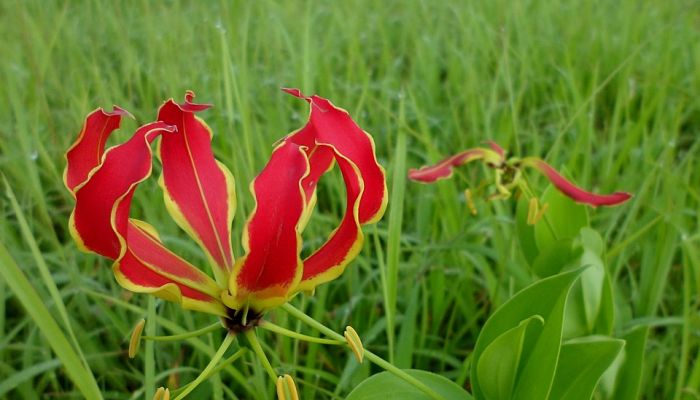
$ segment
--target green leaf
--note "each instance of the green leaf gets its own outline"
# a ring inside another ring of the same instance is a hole
[[[383,372],[372,376],[362,382],[347,396],[346,400],[430,400],[430,397],[415,387],[390,372]],[[472,399],[471,395],[458,385],[444,377],[427,371],[407,369],[405,372],[428,386],[447,400]]]
[[[639,393],[642,376],[646,343],[649,327],[645,325],[636,328],[621,337],[627,343],[614,362],[612,367],[606,371],[602,378],[599,386],[604,398],[618,400],[635,400],[639,398]]]
[[[487,398],[480,385],[480,375],[486,372],[477,368],[479,364],[486,348],[500,336],[524,320],[536,315],[541,316],[545,321],[541,329],[528,331],[525,336],[513,398],[533,400],[546,399],[554,376],[561,343],[564,311],[567,296],[571,287],[584,269],[579,269],[550,277],[539,281],[522,290],[501,306],[487,321],[479,336],[474,350],[471,377],[475,399]]]
[[[12,289],[17,298],[37,325],[53,350],[64,365],[66,373],[86,399],[103,399],[98,386],[91,372],[84,365],[81,359],[54,319],[41,298],[7,250],[4,244],[0,241],[0,276],[8,282],[8,287]]]
[[[589,267],[581,275],[580,279],[572,287],[566,307],[566,314],[564,326],[564,338],[571,338],[596,334],[610,335],[613,329],[614,321],[614,308],[612,288],[602,256],[604,249],[603,240],[597,232],[589,228],[582,228],[576,246],[580,247],[580,256],[573,266],[577,268],[585,266]]]
[[[517,231],[520,247],[526,260],[527,260],[528,264],[532,265],[539,253],[535,240],[534,231],[534,227],[528,224],[527,222],[529,207],[529,202],[524,195],[517,201],[516,216],[516,223]]]
[[[543,278],[557,274],[566,269],[566,267],[571,265],[582,266],[576,262],[582,254],[581,248],[574,248],[572,239],[565,239],[559,241],[553,242],[551,246],[544,250],[539,254],[531,265],[533,270],[539,277]]]
[[[581,228],[589,226],[589,220],[587,210],[584,205],[578,204],[561,193],[552,186],[548,186],[541,198],[541,204],[548,204],[548,208],[544,214],[543,218],[535,224],[534,229],[535,242],[539,252],[543,251],[554,245],[557,241],[567,239],[573,239],[578,237]]]
[[[541,316],[535,315],[522,321],[515,327],[505,332],[499,336],[485,348],[477,364],[477,374],[480,380],[479,384],[486,398],[493,400],[510,399],[514,387],[526,332],[530,322],[536,321],[543,325],[544,321]]]
[[[568,341],[562,345],[554,381],[549,398],[560,400],[590,400],[595,389],[604,372],[609,368],[625,344],[624,340],[600,336],[589,336]]]

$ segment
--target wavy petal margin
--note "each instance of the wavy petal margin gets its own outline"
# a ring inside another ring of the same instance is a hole
[[[251,184],[251,190],[256,202],[256,206],[246,224],[242,243],[246,254],[236,262],[229,283],[229,295],[224,297],[224,301],[229,308],[236,309],[250,307],[259,312],[283,304],[301,279],[302,273],[300,225],[306,209],[306,204],[302,181],[309,173],[309,163],[303,148],[291,142],[285,141],[274,150],[268,163]]]
[[[131,201],[137,185],[151,175],[152,159],[150,143],[164,132],[173,132],[177,129],[160,121],[142,126],[128,141],[105,152],[101,164],[90,172],[89,177],[75,189],[76,204],[70,219],[70,232],[83,250],[94,252],[114,260],[113,271],[118,282],[127,289],[136,292],[151,293],[168,300],[181,303],[183,307],[220,315],[226,315],[224,307],[218,299],[219,289],[214,281],[195,267],[178,257],[163,246],[153,227],[141,221],[129,219]]]
[[[495,142],[488,142],[492,149],[482,148],[477,148],[469,149],[444,159],[433,165],[422,167],[418,169],[410,169],[408,173],[408,178],[414,181],[422,183],[433,183],[439,180],[446,179],[452,176],[454,168],[476,160],[482,160],[492,164],[497,165],[503,162],[505,153]]]
[[[193,103],[194,93],[188,90],[184,103],[179,104],[170,99],[159,109],[158,120],[177,127],[178,135],[165,135],[161,141],[158,154],[162,163],[163,171],[160,181],[168,211],[181,228],[187,232],[202,248],[208,256],[219,284],[226,285],[226,280],[233,267],[234,261],[231,243],[231,226],[235,209],[235,188],[232,174],[215,159],[211,145],[211,129],[194,113],[207,109],[210,105]]]
[[[594,207],[603,206],[614,206],[625,202],[633,196],[629,193],[623,192],[617,192],[610,194],[598,194],[587,191],[575,185],[570,181],[565,178],[557,171],[544,161],[538,158],[530,157],[522,159],[521,165],[534,168],[547,177],[548,180],[561,192],[576,202],[587,204]]]
[[[318,249],[303,261],[303,278],[295,290],[310,292],[318,285],[335,279],[341,275],[346,267],[360,252],[364,239],[359,218],[360,201],[364,193],[364,183],[361,178],[359,169],[351,160],[338,155],[337,162],[342,174],[346,189],[346,212],[338,227],[332,232],[328,240]]]
[[[334,105],[328,100],[317,95],[305,96],[297,89],[284,88],[285,92],[307,101],[310,105],[310,113],[307,125],[300,130],[289,135],[286,139],[312,150],[318,145],[328,145],[335,151],[337,161],[339,156],[350,160],[357,166],[366,189],[360,199],[359,214],[359,220],[361,224],[375,223],[383,216],[388,199],[385,171],[376,158],[374,143],[372,137],[354,122],[347,111]],[[324,165],[319,170],[328,169],[330,165]]]
[[[319,96],[305,96],[297,89],[282,89],[287,93],[307,101],[310,106],[310,113],[307,125],[287,136],[284,140],[295,143],[305,148],[310,164],[310,173],[302,183],[308,203],[307,220],[315,201],[315,190],[320,177],[332,169],[334,161],[339,165],[346,187],[346,211],[339,225],[330,235],[325,243],[304,260],[304,274],[295,291],[311,291],[318,285],[337,278],[360,251],[363,241],[361,225],[376,222],[383,216],[388,199],[385,172],[377,161],[372,137],[354,122],[347,111],[337,107],[328,100]]]
[[[131,116],[127,111],[115,105],[112,112],[106,112],[103,108],[98,108],[87,116],[82,128],[75,141],[67,151],[65,155],[66,161],[66,168],[63,175],[64,184],[72,194],[76,186],[82,183],[88,178],[90,171],[100,164],[104,153],[106,141],[113,131],[119,128],[123,116]]]

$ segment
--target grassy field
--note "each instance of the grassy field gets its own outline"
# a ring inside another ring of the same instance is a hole
[[[691,1],[492,1],[202,2],[16,1],[0,0],[0,168],[3,178],[0,202],[0,268],[17,263],[70,343],[77,343],[106,399],[147,398],[157,386],[187,384],[206,365],[222,340],[224,330],[180,343],[148,343],[133,361],[125,355],[131,328],[155,306],[159,334],[179,333],[213,324],[217,319],[122,290],[114,280],[107,260],[79,252],[68,234],[67,221],[73,203],[61,180],[64,153],[80,129],[84,116],[98,106],[120,105],[135,115],[109,143],[124,141],[137,125],[152,120],[161,101],[194,89],[201,101],[216,104],[203,115],[214,131],[215,154],[234,172],[239,200],[234,227],[234,254],[241,255],[240,233],[253,203],[246,186],[268,159],[274,141],[305,123],[306,105],[278,90],[286,85],[322,95],[349,110],[362,127],[373,134],[379,158],[388,171],[390,198],[388,213],[376,227],[368,227],[363,252],[341,278],[319,288],[313,296],[298,296],[292,303],[339,332],[350,323],[362,336],[365,346],[401,366],[435,371],[468,388],[470,355],[481,326],[492,310],[533,279],[515,237],[514,202],[477,200],[478,215],[472,217],[461,192],[485,177],[479,167],[462,169],[455,179],[427,187],[406,180],[407,169],[436,161],[445,155],[492,138],[515,154],[536,155],[565,170],[583,186],[601,191],[626,190],[636,195],[624,206],[591,210],[593,226],[607,239],[609,273],[613,277],[619,333],[639,324],[651,326],[641,392],[649,399],[700,399],[700,296],[700,163],[698,135],[700,131],[700,5]],[[17,300],[28,291],[0,279],[0,399],[81,398],[36,322]],[[304,399],[341,398],[376,369],[336,347],[304,344],[269,333],[260,334],[276,368],[294,376]],[[273,384],[250,352],[198,388],[198,398],[268,399],[273,397]],[[167,215],[155,178],[137,192],[136,212],[159,228],[167,243],[189,259],[204,264],[204,257]],[[319,209],[305,234],[309,251],[335,226],[344,207],[344,189],[337,175],[320,186]],[[316,334],[278,310],[267,317],[288,328]],[[547,183],[532,176],[536,190],[543,191]]]

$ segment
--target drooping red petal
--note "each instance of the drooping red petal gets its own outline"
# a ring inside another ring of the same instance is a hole
[[[328,100],[317,95],[305,96],[297,89],[282,89],[287,93],[306,100],[310,105],[310,116],[306,127],[290,135],[286,139],[312,150],[317,145],[327,145],[332,147],[337,154],[348,159],[357,166],[365,186],[365,191],[360,199],[359,212],[359,219],[362,224],[373,223],[381,219],[385,210],[388,197],[384,170],[377,161],[372,137],[354,122],[347,111],[337,107]]]
[[[114,260],[113,270],[120,284],[131,291],[152,293],[167,299],[180,302],[184,307],[225,316],[225,309],[218,299],[218,287],[209,277],[165,248],[157,238],[157,233],[150,225],[129,219],[130,206],[136,186],[150,175],[152,163],[150,143],[158,136],[167,131],[174,132],[176,128],[161,122],[156,122],[140,127],[129,141],[107,150],[99,167],[92,171],[88,179],[77,187],[75,192],[76,204],[70,220],[70,231],[83,250],[94,252]]]
[[[122,116],[131,116],[128,112],[114,105],[112,112],[107,112],[103,109],[99,108],[88,115],[81,130],[72,146],[67,151],[65,155],[66,161],[66,168],[64,171],[64,183],[72,194],[76,186],[83,182],[88,178],[89,172],[100,164],[104,151],[106,142],[110,134],[120,126]]]
[[[234,263],[231,245],[231,225],[235,209],[235,197],[233,177],[226,167],[216,161],[211,148],[211,132],[208,126],[193,114],[210,106],[192,103],[194,93],[188,92],[184,103],[178,104],[171,99],[160,108],[158,119],[177,127],[179,134],[163,136],[159,149],[159,155],[163,168],[163,172],[160,183],[163,188],[166,205],[171,215],[182,229],[198,242],[209,258],[214,267],[215,274],[219,283],[223,285]]]
[[[317,285],[337,278],[343,271],[349,262],[356,257],[361,248],[363,240],[361,225],[378,221],[385,211],[387,199],[387,189],[384,169],[377,162],[372,138],[355,123],[346,111],[335,106],[327,99],[317,96],[304,96],[298,89],[283,89],[288,93],[306,100],[310,105],[310,115],[307,124],[301,129],[289,135],[284,139],[305,147],[309,158],[311,172],[302,183],[309,203],[308,210],[309,215],[315,201],[315,189],[320,177],[331,169],[334,159],[339,166],[346,186],[346,211],[340,224],[330,235],[325,243],[304,260],[304,270],[303,277],[296,290],[301,291],[311,291]]]
[[[418,169],[410,169],[408,173],[409,179],[423,183],[432,183],[442,179],[450,178],[453,173],[454,168],[476,160],[483,160],[489,163],[496,164],[500,164],[503,160],[503,152],[500,146],[496,149],[476,148],[470,149],[444,159],[433,165],[422,167]],[[498,148],[502,151],[497,151]]]
[[[300,224],[306,208],[304,192],[300,184],[309,172],[308,159],[302,148],[293,143],[285,141],[274,150],[270,160],[262,171],[251,184],[251,191],[257,203],[246,225],[243,237],[243,246],[246,254],[236,262],[229,284],[230,297],[224,300],[229,308],[238,309],[249,306],[259,311],[282,304],[286,301],[291,290],[297,285],[302,273]]]
[[[342,174],[346,189],[346,212],[340,224],[332,233],[327,241],[317,250],[304,260],[302,281],[297,286],[296,291],[311,291],[318,285],[332,280],[340,276],[349,262],[357,256],[361,249],[363,241],[363,235],[359,218],[360,199],[364,192],[364,184],[360,177],[359,168],[347,158],[339,156],[337,162]]]
[[[587,191],[575,185],[560,174],[552,167],[543,160],[536,158],[526,158],[521,161],[522,165],[532,167],[536,169],[547,177],[554,186],[564,194],[577,202],[587,204],[594,207],[601,206],[611,206],[620,204],[630,199],[632,195],[625,192],[617,192],[610,194],[598,194]]]

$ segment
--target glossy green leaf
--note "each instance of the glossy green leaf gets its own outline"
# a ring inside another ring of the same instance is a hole
[[[589,220],[586,206],[577,203],[562,194],[552,186],[549,186],[542,195],[541,204],[548,204],[548,208],[544,214],[543,218],[534,225],[534,235],[537,248],[541,252],[553,245],[557,240],[572,239],[578,237],[581,228],[589,226]]]
[[[347,396],[346,400],[430,400],[430,397],[415,387],[390,372],[383,372],[372,376],[362,382]],[[455,383],[444,377],[427,371],[409,369],[404,371],[410,375],[428,386],[440,395],[447,400],[472,399],[471,395],[466,391]]]
[[[644,363],[644,356],[649,327],[645,325],[636,328],[621,337],[627,343],[614,362],[612,367],[606,371],[601,380],[600,387],[600,391],[604,399],[619,400],[635,400],[639,398],[639,393]]]
[[[526,333],[531,322],[536,322],[541,326],[545,323],[541,316],[535,315],[522,321],[516,326],[500,335],[485,348],[477,364],[477,374],[479,378],[479,384],[486,398],[493,400],[510,399],[514,387]]]
[[[533,400],[546,399],[554,374],[561,344],[564,309],[567,297],[571,287],[583,270],[579,269],[557,275],[538,281],[519,292],[495,311],[485,324],[479,336],[472,356],[473,360],[471,375],[474,396],[478,399],[487,398],[480,385],[480,375],[486,373],[483,369],[479,371],[478,366],[486,348],[500,336],[522,321],[535,315],[541,316],[545,322],[540,329],[528,331],[525,338],[512,398]]]
[[[608,335],[612,333],[614,322],[614,307],[612,289],[602,256],[604,246],[602,239],[597,232],[589,228],[582,228],[576,244],[580,249],[580,255],[574,267],[588,267],[581,275],[580,279],[573,285],[566,308],[566,315],[564,327],[564,338],[571,338],[595,334]]]
[[[549,398],[560,400],[590,400],[595,389],[604,372],[609,368],[625,344],[624,340],[600,336],[589,336],[568,341],[562,345],[554,381]]]

